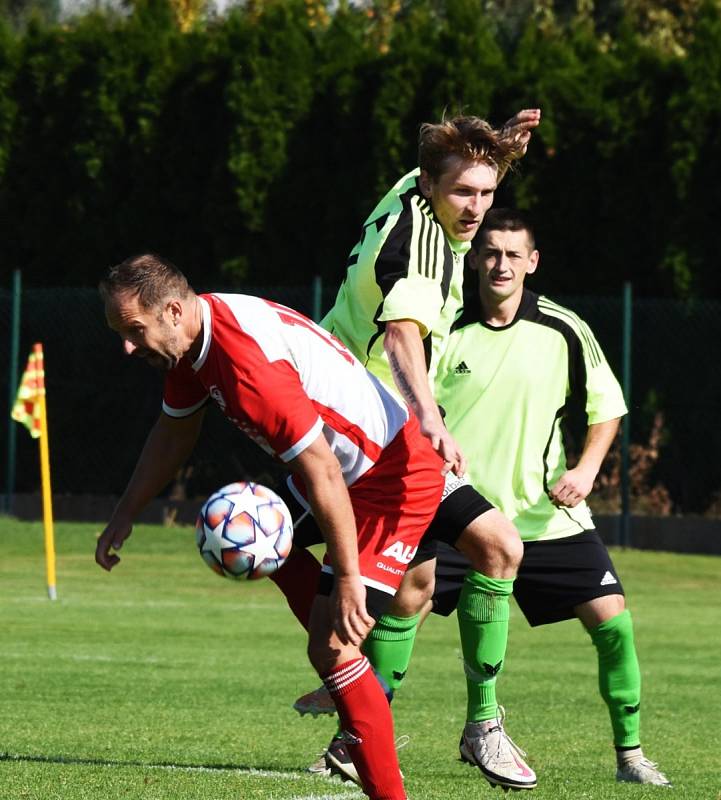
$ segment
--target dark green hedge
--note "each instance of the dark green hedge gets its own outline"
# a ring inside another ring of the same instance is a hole
[[[716,267],[716,211],[721,205],[721,20],[716,2],[701,5],[685,53],[654,50],[622,16],[600,34],[589,19],[569,19],[563,25],[522,18],[513,37],[495,19],[483,16],[481,0],[407,0],[394,18],[343,3],[324,25],[311,0],[281,0],[249,4],[188,34],[180,34],[169,4],[136,2],[133,15],[88,14],[65,26],[48,27],[32,21],[21,35],[0,24],[0,284],[7,286],[11,269],[22,268],[26,286],[93,285],[103,267],[143,248],[175,258],[197,284],[306,283],[315,273],[336,284],[361,222],[386,187],[414,164],[418,124],[459,108],[499,123],[520,107],[542,106],[545,119],[520,170],[504,182],[497,202],[522,204],[536,217],[544,262],[536,288],[564,293],[616,292],[623,280],[633,279],[637,295],[721,295],[721,273]]]

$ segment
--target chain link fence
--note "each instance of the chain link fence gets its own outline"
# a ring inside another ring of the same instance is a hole
[[[123,490],[147,434],[160,410],[161,377],[143,363],[123,356],[117,335],[107,329],[99,296],[94,289],[24,289],[21,307],[20,365],[21,372],[34,341],[41,341],[44,346],[52,481],[54,494],[118,494]],[[717,423],[721,393],[721,301],[635,300],[632,318],[631,458],[630,469],[633,514],[710,513],[718,516],[721,508],[721,431]],[[190,463],[170,491],[198,499],[224,483],[248,477],[270,480],[277,476],[277,467],[252,442],[226,422],[215,408],[209,408],[203,435]],[[554,300],[573,309],[590,324],[617,375],[621,375],[622,347],[622,297],[552,296]],[[311,316],[331,306],[336,288],[303,287],[250,287],[246,291],[289,305]],[[24,429],[17,425],[15,491],[24,493],[39,491],[38,447]],[[619,509],[620,461],[618,447],[614,447],[593,494],[597,510],[615,512]],[[0,375],[9,375],[12,297],[9,291],[0,291]],[[0,444],[4,476],[9,423],[7,388],[1,405]],[[581,426],[570,426],[571,449],[579,450],[582,442]]]

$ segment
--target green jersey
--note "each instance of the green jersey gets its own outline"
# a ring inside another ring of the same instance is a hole
[[[468,475],[474,486],[512,520],[524,540],[561,538],[594,528],[589,508],[584,501],[574,508],[559,508],[552,504],[547,492],[567,469],[561,422],[572,399],[582,403],[589,425],[617,418],[627,413],[622,391],[589,327],[573,312],[544,297],[525,290],[514,322],[498,329],[478,321],[481,313],[477,302],[467,307],[450,337],[440,362],[436,383],[436,398],[446,412],[446,425],[463,448],[469,462]]]
[[[422,195],[418,183],[420,171],[416,169],[401,179],[385,196],[364,223],[360,240],[350,253],[346,274],[333,307],[320,324],[339,338],[369,370],[391,387],[395,386],[383,345],[386,322],[407,319],[418,322],[424,345],[427,366],[431,382],[452,325],[462,307],[463,257],[471,245],[449,239],[435,216],[428,200]]]

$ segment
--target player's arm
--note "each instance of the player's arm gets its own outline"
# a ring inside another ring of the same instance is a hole
[[[618,431],[620,418],[616,418],[607,421],[591,424],[588,429],[582,454],[577,465],[572,469],[565,472],[550,490],[549,494],[552,501],[557,505],[571,508],[576,506],[590,494],[596,477],[603,461]]]
[[[180,467],[189,457],[198,438],[204,415],[204,408],[187,417],[174,418],[162,412],[147,438],[129,482],[113,513],[110,521],[99,538],[96,546],[95,561],[109,572],[120,560],[119,556],[109,551],[119,549],[132,532],[133,521],[137,515],[174,477]]]
[[[367,613],[365,588],[360,579],[356,523],[350,499],[342,474],[340,464],[321,433],[314,442],[288,463],[289,467],[303,479],[308,493],[308,499],[315,519],[325,539],[328,554],[334,573],[334,610],[333,625],[342,642],[359,646],[374,624],[373,618]]]
[[[399,390],[420,421],[421,432],[431,441],[434,448],[443,457],[446,470],[451,469],[460,476],[465,472],[466,464],[462,451],[444,425],[441,415],[432,393],[429,383],[422,338],[418,324],[412,319],[390,321],[386,324],[384,346],[395,382]]]

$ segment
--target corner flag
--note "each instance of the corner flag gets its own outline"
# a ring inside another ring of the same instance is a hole
[[[14,420],[26,426],[33,438],[39,438],[41,434],[41,420],[40,397],[45,397],[43,354],[41,344],[36,344],[29,357],[26,369],[22,376],[15,403],[11,415]]]
[[[42,344],[36,342],[29,357],[27,366],[21,380],[15,404],[10,415],[13,419],[25,425],[33,438],[39,439],[40,452],[46,567],[48,594],[51,600],[55,600],[57,596],[56,591],[55,556],[49,460],[49,451],[45,396],[44,363]]]

